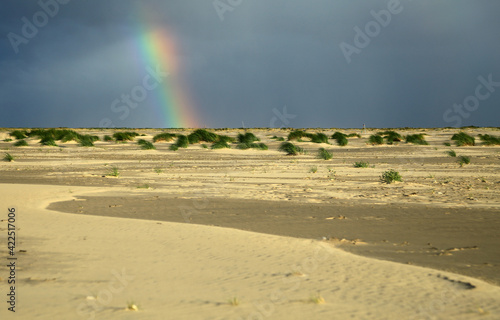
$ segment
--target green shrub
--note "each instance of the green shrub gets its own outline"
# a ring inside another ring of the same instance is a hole
[[[213,142],[217,141],[218,135],[212,132],[210,132],[204,129],[198,129],[194,131],[194,132],[190,134],[191,138],[187,138],[190,140],[195,141],[197,138],[197,141],[210,142],[214,143]]]
[[[94,137],[93,137],[89,135],[80,135],[79,139],[78,137],[78,141],[80,145],[81,146],[86,147],[90,147],[94,146],[93,141],[94,143]]]
[[[409,143],[421,145],[428,145],[428,143],[425,139],[423,135],[424,134],[415,134],[411,135],[407,135],[406,138],[405,137],[407,143]]]
[[[444,142],[443,145],[446,146],[450,146],[452,145],[448,142]]]
[[[458,162],[461,168],[464,164],[470,164],[470,157],[466,156],[461,156],[458,158]]]
[[[451,139],[455,141],[456,146],[474,146],[475,144],[475,139],[471,136],[463,132],[459,132],[461,133],[454,134]]]
[[[192,133],[187,136],[189,143],[190,144],[195,144],[200,142],[199,137],[198,135]]]
[[[224,135],[219,135],[217,141],[223,141],[221,142],[231,143],[235,141],[236,140],[232,137]]]
[[[479,134],[479,137],[481,141],[482,141],[484,145],[500,145],[500,137],[497,137],[486,134],[482,135],[483,134]]]
[[[453,157],[457,157],[456,152],[454,150],[450,150],[446,152],[448,155],[448,156]]]
[[[111,136],[107,135],[104,136],[104,141],[113,141],[113,138]]]
[[[280,145],[279,150],[287,153],[287,155],[297,155],[304,152],[303,149],[289,142],[284,142]]]
[[[365,168],[369,167],[369,163],[368,162],[360,161],[361,162],[356,162],[354,163],[354,167],[359,168]]]
[[[250,132],[246,132],[245,134],[238,134],[237,139],[237,141],[241,144],[250,144],[256,141],[260,141],[254,134]]]
[[[349,135],[348,133],[347,138],[354,137],[361,138],[361,135],[357,133],[352,133],[350,134]]]
[[[117,132],[113,134],[114,139],[117,141],[133,141],[136,136],[139,136],[139,134],[135,132]]]
[[[10,162],[14,161],[14,157],[8,153],[5,153],[5,155],[3,159],[5,161]]]
[[[170,145],[169,149],[173,151],[177,151],[179,148],[180,147],[176,144],[171,144],[173,145]]]
[[[217,141],[212,144],[211,149],[218,149],[227,148],[231,148],[229,144],[227,142],[221,141]]]
[[[384,140],[382,136],[378,134],[374,134],[369,137],[369,143],[373,145],[377,144],[378,145],[383,144],[383,140]]]
[[[382,174],[380,178],[382,182],[390,184],[391,183],[395,181],[402,181],[402,178],[398,172],[392,169],[386,171]]]
[[[8,138],[3,140],[5,142],[9,142],[14,141],[12,139]]]
[[[398,142],[402,141],[402,136],[398,133],[394,131],[389,130],[387,131],[379,132],[379,135],[382,135],[386,140],[388,145],[389,144],[393,144],[394,142]]]
[[[205,144],[201,144],[201,147],[206,149],[209,147]]]
[[[111,176],[118,177],[120,174],[118,168],[119,167],[113,166],[111,172],[106,175]]]
[[[324,148],[320,148],[318,151],[318,158],[325,160],[329,160],[333,158],[333,154],[325,149]]]
[[[304,131],[300,130],[296,130],[291,132],[290,132],[287,138],[288,141],[296,140],[300,140],[302,138],[307,136],[307,135]]]
[[[310,136],[311,140],[311,142],[318,143],[329,143],[328,140],[328,136],[322,133],[317,133]]]
[[[179,148],[187,148],[189,144],[189,140],[188,140],[187,136],[183,135],[178,135],[177,138],[177,140],[175,144]]]
[[[54,138],[50,137],[43,137],[40,141],[39,143],[45,146],[57,146],[56,142],[55,142]]]
[[[342,133],[337,131],[331,137],[336,140],[337,144],[340,146],[345,146],[348,144],[348,140],[347,138],[348,136]]]
[[[156,142],[154,143],[161,141],[169,142],[173,140],[176,136],[175,134],[167,133],[162,133],[155,135],[153,138],[153,142]]]
[[[25,130],[15,130],[11,132],[8,134],[18,140],[27,138]]]
[[[21,139],[14,143],[14,146],[19,147],[24,146],[28,146],[28,143],[23,139]]]
[[[143,139],[139,139],[137,143],[141,146],[141,149],[147,150],[156,149],[156,147],[150,142]]]

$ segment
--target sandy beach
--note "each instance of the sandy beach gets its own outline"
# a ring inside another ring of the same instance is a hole
[[[40,146],[37,139],[28,138],[26,147],[14,147],[6,140],[11,129],[0,130],[0,148],[14,157],[12,162],[0,161],[0,202],[3,206],[0,216],[0,252],[4,260],[0,269],[3,297],[9,294],[7,256],[8,208],[16,208],[16,313],[8,312],[6,302],[0,309],[0,318],[39,319],[460,319],[496,319],[500,317],[500,261],[499,236],[500,147],[483,145],[456,147],[449,138],[460,129],[395,129],[403,135],[424,133],[429,145],[396,144],[375,146],[366,143],[369,136],[381,130],[338,130],[361,135],[349,139],[348,146],[340,147],[330,138],[330,143],[294,142],[308,152],[297,156],[288,156],[278,150],[280,143],[273,136],[286,137],[291,130],[249,128],[270,150],[209,149],[197,144],[174,151],[168,149],[173,142],[156,142],[156,150],[142,150],[135,141],[124,143],[96,141],[94,147],[82,147],[74,142],[58,143],[57,147]],[[398,170],[403,181],[386,185],[380,182],[380,174],[389,169]],[[190,130],[133,129],[149,141],[161,131],[188,134]],[[492,128],[467,128],[466,132],[476,137],[480,134],[499,135],[499,130]],[[471,163],[461,166],[445,152],[451,151],[470,157]],[[81,133],[103,137],[119,130],[77,129]],[[317,159],[316,154],[320,146],[333,153],[332,160]],[[213,132],[234,137],[245,130],[229,129]],[[336,129],[308,129],[331,136]],[[368,161],[368,168],[355,168],[353,162]],[[119,174],[111,176],[114,167]]]

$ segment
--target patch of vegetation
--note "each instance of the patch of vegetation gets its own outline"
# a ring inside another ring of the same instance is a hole
[[[153,150],[157,148],[150,142],[143,139],[139,139],[137,143],[141,146],[141,149],[146,150]]]
[[[50,137],[43,137],[40,141],[39,143],[45,146],[57,146],[56,142],[55,142],[54,138]]]
[[[231,143],[235,141],[235,139],[229,136],[223,135],[218,135],[217,141],[223,141],[221,142]]]
[[[139,136],[139,134],[135,132],[117,132],[113,134],[113,138],[117,141],[133,141],[136,136]]]
[[[317,304],[321,304],[325,303],[325,299],[318,293],[316,295],[310,296],[312,297],[308,300],[312,303]]]
[[[5,161],[10,162],[14,161],[14,157],[8,153],[5,153],[5,155],[3,159]]]
[[[361,138],[361,135],[357,133],[352,133],[350,134],[349,135],[348,133],[347,138],[354,137]]]
[[[12,139],[8,138],[3,140],[5,142],[9,142],[14,141]]]
[[[443,145],[446,146],[450,146],[452,145],[448,142],[444,142]]]
[[[318,158],[325,160],[329,160],[333,158],[333,153],[330,152],[323,148],[320,148],[318,151]]]
[[[94,145],[94,141],[98,141],[100,139],[96,136],[88,135],[79,135],[77,141],[79,142],[80,146],[89,147],[95,146]]]
[[[217,141],[212,144],[211,149],[216,149],[231,148],[229,144],[227,142],[223,141]]]
[[[368,142],[373,145],[379,145],[383,144],[384,139],[381,135],[377,134],[375,134],[370,136]]]
[[[461,168],[464,165],[470,164],[470,157],[466,156],[460,156],[459,155],[458,162]]]
[[[308,135],[308,136],[311,140],[311,142],[316,143],[327,143],[328,145],[328,136],[322,133],[315,133],[317,134]]]
[[[453,150],[448,150],[450,151],[446,151],[446,154],[451,157],[457,157],[456,152]]]
[[[395,181],[397,181],[401,182],[402,180],[402,178],[398,172],[392,169],[386,171],[380,176],[380,180],[384,183],[390,184]]]
[[[420,145],[428,145],[428,143],[425,139],[423,135],[424,134],[415,134],[411,135],[407,135],[405,139],[406,139],[406,143],[410,143]]]
[[[180,147],[176,144],[173,144],[168,148],[173,151],[177,151],[179,148]]]
[[[359,168],[365,168],[369,167],[369,163],[368,162],[360,161],[359,162],[355,162],[354,165],[354,167]]]
[[[479,137],[481,141],[482,141],[484,145],[500,145],[500,137],[497,137],[486,134],[479,134]]]
[[[285,141],[285,138],[281,137],[274,136],[269,139],[275,139],[277,141]]]
[[[24,146],[28,146],[28,143],[23,139],[21,139],[14,143],[14,146],[19,147]]]
[[[145,184],[137,186],[138,189],[149,189],[151,188],[149,184]]]
[[[207,149],[208,147],[209,146],[205,144],[201,144],[201,147]]]
[[[106,175],[110,176],[117,177],[120,175],[118,167],[114,166],[113,165],[111,172]]]
[[[204,129],[198,129],[196,130],[190,134],[190,138],[187,139],[190,141],[198,141],[196,142],[192,142],[195,143],[200,142],[200,141],[213,143],[217,141],[218,137],[218,135],[212,132],[210,132]]]
[[[301,148],[297,146],[296,146],[290,142],[283,142],[280,146],[278,150],[287,153],[287,155],[297,155],[301,153],[304,153],[304,150]]]
[[[27,138],[26,131],[24,130],[15,130],[11,132],[8,134],[18,140]]]
[[[158,142],[162,141],[169,142],[173,140],[176,136],[176,134],[166,133],[162,133],[155,135],[153,138],[153,142]]]
[[[183,135],[177,135],[177,140],[175,144],[178,148],[187,148],[189,144],[189,141],[187,136]]]
[[[237,141],[241,144],[248,144],[248,145],[260,140],[254,134],[250,132],[246,132],[245,134],[238,134],[237,139]]]
[[[336,140],[337,144],[340,146],[346,146],[348,143],[347,135],[337,131],[331,137]]]
[[[316,173],[318,169],[317,166],[313,166],[315,167],[311,167],[309,171],[311,173]]]
[[[391,145],[392,144],[395,142],[399,142],[403,139],[401,135],[400,134],[396,132],[391,130],[387,130],[387,131],[377,133],[385,138],[386,142]]]
[[[290,132],[287,138],[288,141],[297,140],[301,140],[302,138],[307,136],[306,132],[305,132],[301,130],[295,130],[291,132]]]
[[[104,136],[104,141],[109,142],[109,141],[113,141],[113,138],[111,136],[107,135]]]
[[[475,144],[475,138],[463,132],[459,132],[461,133],[454,134],[451,139],[451,140],[455,141],[456,146],[474,146]]]

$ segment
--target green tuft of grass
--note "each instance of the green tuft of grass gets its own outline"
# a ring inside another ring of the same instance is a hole
[[[387,142],[387,144],[393,144],[394,142],[398,142],[402,141],[403,138],[402,137],[399,133],[396,132],[391,130],[386,130],[388,131],[379,132],[379,135],[383,136],[383,138],[385,138]]]
[[[323,148],[320,148],[318,151],[318,158],[325,160],[329,160],[333,158],[333,153],[330,152]]]
[[[457,157],[456,152],[454,150],[450,150],[445,152],[448,156],[453,157]]]
[[[24,130],[15,130],[11,132],[8,134],[18,140],[27,138],[26,131]]]
[[[247,144],[249,145],[257,141],[260,141],[254,134],[250,132],[246,132],[245,134],[238,134],[237,139],[237,141],[241,144]]]
[[[406,143],[410,143],[420,145],[428,145],[428,143],[425,139],[423,135],[424,134],[414,134],[412,135],[408,135],[405,137]]]
[[[392,169],[386,171],[380,176],[380,180],[384,183],[390,184],[393,182],[397,181],[401,182],[402,180],[402,178],[398,172]]]
[[[141,149],[146,150],[153,150],[157,148],[150,142],[143,139],[139,139],[137,143],[141,146]]]
[[[28,142],[27,144],[26,140],[22,139],[14,143],[14,146],[19,147],[24,146],[28,146]]]
[[[448,142],[444,142],[443,145],[446,146],[450,146],[452,145]]]
[[[277,141],[285,141],[285,138],[276,136],[274,136],[269,139],[275,139]]]
[[[5,153],[5,155],[3,159],[5,161],[9,162],[13,162],[15,158],[11,155],[9,153]]]
[[[3,140],[5,142],[9,142],[14,141],[12,139],[8,138]]]
[[[322,133],[317,133],[310,136],[311,140],[311,142],[316,143],[329,143],[328,140],[328,136]]]
[[[128,141],[133,141],[137,135],[138,137],[139,135],[139,134],[135,132],[117,132],[113,134],[113,138],[117,141],[123,141],[121,142]]]
[[[377,134],[375,134],[370,136],[368,142],[373,145],[379,145],[383,144],[384,139],[381,135]]]
[[[312,173],[316,173],[318,170],[317,166],[314,166],[310,168],[309,172]]]
[[[162,141],[169,142],[173,140],[176,136],[175,134],[167,133],[161,133],[159,134],[158,134],[153,137],[153,141],[154,143]]]
[[[198,141],[193,143],[196,143],[201,141],[205,142],[209,142],[212,143],[217,141],[218,137],[218,135],[212,132],[210,132],[204,129],[198,129],[193,132],[193,133],[189,134],[190,138],[187,139],[190,141]]]
[[[484,145],[500,145],[500,137],[497,137],[486,134],[479,134],[479,137],[481,141],[482,141]]]
[[[224,135],[218,135],[217,141],[223,141],[221,142],[231,143],[235,141],[236,140],[232,137],[231,137]]]
[[[314,295],[309,299],[309,302],[316,304],[321,304],[325,303],[325,299],[318,293]]]
[[[118,177],[120,175],[118,167],[114,166],[113,166],[111,170],[112,171],[107,174],[109,176]]]
[[[177,138],[177,140],[175,144],[178,148],[187,148],[189,144],[189,140],[187,136],[183,135],[178,135]]]
[[[154,171],[158,174],[160,174],[164,172],[164,169],[160,168],[155,168]]]
[[[474,146],[475,144],[475,138],[463,132],[459,132],[459,133],[453,135],[451,139],[451,140],[455,141],[456,146]]]
[[[138,189],[149,189],[151,188],[149,184],[145,184],[137,186]]]
[[[79,141],[80,146],[87,147],[93,147],[94,145],[94,143],[92,142],[96,141],[96,137],[98,140],[98,137],[89,135],[79,135],[79,136],[77,139],[78,143]]]
[[[56,142],[55,142],[54,138],[47,136],[41,139],[39,143],[45,146],[57,146]]]
[[[113,141],[113,138],[111,136],[107,135],[104,136],[104,141],[109,142],[109,141]]]
[[[462,167],[465,165],[470,164],[470,157],[466,156],[461,156],[458,158],[458,162],[461,168]]]
[[[297,155],[304,152],[303,149],[297,146],[296,146],[290,142],[284,142],[280,145],[279,150],[287,153],[287,155]]]
[[[307,135],[304,131],[300,130],[295,130],[291,132],[290,132],[287,138],[288,141],[297,140],[301,140],[302,138],[307,136]]]
[[[348,144],[348,140],[347,138],[348,136],[342,133],[337,131],[332,135],[332,139],[335,139],[338,145],[341,146],[345,146]]]
[[[212,144],[211,149],[216,149],[231,148],[229,144],[227,142],[221,141],[217,141]]]
[[[173,151],[177,151],[179,148],[180,147],[176,144],[173,144],[168,148]]]
[[[354,137],[361,138],[361,135],[357,133],[350,133],[352,134],[348,134],[347,137],[348,138]]]
[[[205,144],[201,144],[201,147],[205,149],[209,148],[207,147],[209,146]]]
[[[369,163],[368,162],[360,161],[359,162],[355,162],[354,165],[355,168],[367,168],[369,167]]]

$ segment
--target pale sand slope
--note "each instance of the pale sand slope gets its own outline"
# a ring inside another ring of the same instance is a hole
[[[1,218],[6,219],[8,206],[16,205],[18,212],[19,239],[17,249],[28,250],[19,254],[17,292],[19,301],[15,318],[7,311],[6,303],[2,302],[0,309],[0,319],[93,319],[151,319],[432,319],[500,319],[500,288],[472,278],[424,268],[356,256],[334,248],[323,242],[275,236],[207,226],[77,215],[51,212],[44,209],[50,202],[70,199],[78,195],[99,194],[104,188],[71,187],[71,194],[67,187],[5,184],[0,184]],[[2,265],[0,269],[2,298],[6,293],[6,221],[1,221],[1,245]],[[319,291],[327,303],[315,304],[307,301]],[[140,311],[125,311],[126,303],[133,299],[140,307]],[[468,291],[465,284],[444,279],[445,275],[450,279],[473,283],[477,288]],[[226,301],[235,296],[242,302],[237,306],[231,306]],[[299,270],[306,275],[289,274]],[[126,274],[118,279],[115,273]],[[96,294],[97,300],[87,299]]]

